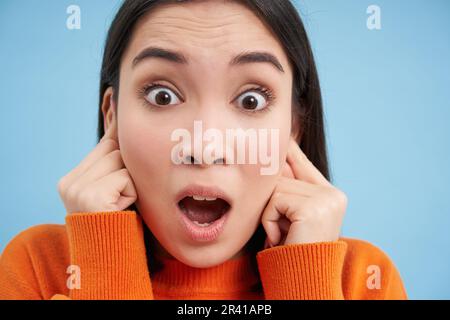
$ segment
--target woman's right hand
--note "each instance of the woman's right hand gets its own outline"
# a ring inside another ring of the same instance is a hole
[[[58,181],[58,191],[68,213],[121,211],[127,208],[137,200],[137,193],[130,175],[124,165],[118,143],[115,138],[116,128],[115,122],[113,121],[98,144],[78,166]]]

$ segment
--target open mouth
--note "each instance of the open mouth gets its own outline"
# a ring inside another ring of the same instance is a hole
[[[182,199],[177,203],[180,209],[187,217],[190,220],[195,224],[201,227],[206,227],[212,224],[219,219],[228,212],[231,206],[226,200],[220,198],[208,197],[197,196],[187,196]]]

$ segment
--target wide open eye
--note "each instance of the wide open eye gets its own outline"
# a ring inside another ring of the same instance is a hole
[[[258,111],[263,109],[267,107],[270,101],[269,100],[263,93],[257,92],[260,90],[251,90],[253,91],[248,91],[240,96],[237,100],[238,106],[248,111]]]
[[[178,96],[169,88],[157,85],[147,89],[145,99],[151,104],[155,106],[161,107],[180,104],[181,102]]]

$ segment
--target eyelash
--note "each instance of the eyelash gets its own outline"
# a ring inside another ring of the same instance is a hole
[[[243,112],[247,114],[256,114],[268,112],[272,109],[273,103],[276,99],[274,92],[270,89],[264,86],[259,85],[249,89],[245,91],[238,95],[238,98],[234,99],[233,102],[237,100],[241,96],[246,93],[251,92],[257,92],[263,96],[264,96],[267,101],[267,105],[265,108],[255,111],[251,111],[240,108],[239,109]],[[138,90],[138,94],[139,98],[143,101],[144,106],[149,107],[153,109],[160,109],[160,107],[152,105],[146,98],[149,92],[154,89],[159,88],[165,88],[172,90],[167,86],[157,82],[153,82],[144,86]],[[174,92],[180,101],[185,102],[176,92]]]
[[[167,86],[157,82],[152,82],[154,83],[147,84],[138,90],[138,94],[139,98],[143,101],[144,106],[149,107],[152,109],[160,109],[160,107],[155,106],[150,103],[146,98],[148,94],[152,89],[161,88],[165,88],[170,89],[172,92],[173,90],[167,87]],[[179,96],[179,95],[174,92],[178,98],[179,99],[183,102],[185,101]]]
[[[261,110],[253,111],[239,108],[240,110],[241,111],[247,114],[258,114],[265,113],[271,111],[274,102],[276,98],[274,92],[270,89],[266,87],[262,86],[256,86],[254,87],[249,89],[241,93],[238,97],[239,97],[244,94],[250,92],[257,92],[264,96],[267,101],[267,106]]]

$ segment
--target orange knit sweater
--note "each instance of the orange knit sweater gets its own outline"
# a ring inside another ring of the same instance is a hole
[[[252,266],[255,257],[244,255],[214,267],[203,269],[190,267],[176,260],[161,258],[165,268],[151,276],[148,270],[141,218],[133,210],[110,213],[79,213],[66,216],[66,225],[45,225],[33,227],[19,234],[8,244],[0,258],[0,299],[220,299],[407,299],[399,273],[387,255],[371,244],[358,240],[342,238],[335,242],[284,245],[262,250],[256,256],[258,274]],[[69,266],[79,266],[79,287],[73,285],[67,272]],[[263,291],[252,290],[257,283],[262,284]]]

